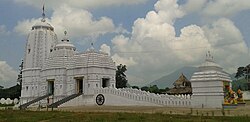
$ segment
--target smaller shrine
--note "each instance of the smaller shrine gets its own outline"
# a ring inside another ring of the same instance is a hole
[[[222,67],[215,62],[213,57],[210,52],[209,50],[206,56],[205,62],[201,64],[202,65],[198,67],[198,71],[194,73],[190,80],[192,84],[193,95],[192,96],[192,107],[199,108],[222,108],[225,101],[225,95],[227,87],[230,88],[232,80],[229,76],[229,74],[224,71]]]
[[[181,74],[179,78],[173,83],[174,87],[169,90],[168,92],[167,90],[167,94],[172,95],[192,95],[192,91],[191,82],[183,75],[185,74]]]

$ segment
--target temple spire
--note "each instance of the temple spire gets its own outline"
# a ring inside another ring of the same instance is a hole
[[[42,12],[43,10],[42,16],[42,20],[40,21],[45,22],[45,8],[43,3],[43,5]]]
[[[90,50],[96,50],[94,48],[94,44],[95,43],[91,42],[91,46]]]
[[[212,61],[213,63],[213,57],[210,52],[209,50],[206,55],[206,61]]]
[[[65,36],[67,36],[67,31],[64,31]]]

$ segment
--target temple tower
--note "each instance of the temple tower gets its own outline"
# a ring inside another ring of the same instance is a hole
[[[40,80],[41,82],[40,76],[41,70],[45,61],[45,59],[49,57],[50,53],[53,51],[54,47],[57,43],[57,36],[54,31],[54,29],[48,22],[47,23],[45,18],[44,7],[43,8],[42,19],[34,25],[33,25],[29,34],[28,34],[25,51],[24,58],[23,67],[22,80],[21,101],[25,103],[29,101],[31,97],[40,96],[41,93],[39,93],[40,89]]]
[[[44,11],[44,8],[43,11],[43,16],[40,22],[39,22],[32,26],[32,30],[31,31],[28,35],[26,45],[24,61],[24,71],[25,69],[36,68],[42,68],[42,66],[46,58],[47,58],[57,42],[57,36],[54,31],[54,29],[50,24],[46,22]]]

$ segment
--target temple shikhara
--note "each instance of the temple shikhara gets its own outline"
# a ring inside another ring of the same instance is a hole
[[[174,87],[175,88],[171,88],[168,92],[167,90],[167,94],[172,95],[192,95],[192,91],[191,82],[183,75],[185,74],[181,74],[179,78],[173,83]]]
[[[45,106],[51,108],[70,106],[95,105],[122,106],[159,106],[182,107],[213,108],[222,108],[224,103],[231,98],[226,92],[231,86],[231,80],[229,76],[214,60],[209,51],[206,57],[205,62],[199,67],[199,71],[194,73],[190,81],[182,74],[178,80],[174,84],[175,88],[171,89],[170,94],[157,94],[130,88],[117,89],[115,78],[116,68],[115,63],[108,54],[95,49],[92,44],[89,48],[82,52],[78,52],[75,46],[71,42],[65,30],[63,39],[58,39],[53,27],[46,20],[44,12],[43,13],[42,19],[32,26],[30,33],[28,35],[24,54],[24,58],[22,74],[22,85],[20,103],[21,104],[20,108],[24,109],[28,107],[34,107]],[[230,101],[227,102],[231,105]]]

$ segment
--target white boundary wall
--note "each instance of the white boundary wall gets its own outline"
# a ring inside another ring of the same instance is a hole
[[[180,107],[191,107],[191,97],[182,95],[183,96],[176,96],[164,94],[159,95],[159,94],[150,93],[145,91],[143,91],[136,89],[126,88],[122,89],[110,88],[100,88],[94,90],[95,94],[95,96],[98,94],[102,94],[106,97],[107,96],[108,98],[105,98],[105,102],[104,105],[111,105],[115,106],[116,104],[119,105],[131,105],[130,101],[131,102],[138,103],[133,105],[149,106],[161,106]]]
[[[250,91],[242,91],[243,93],[243,99],[246,100],[250,100]]]

